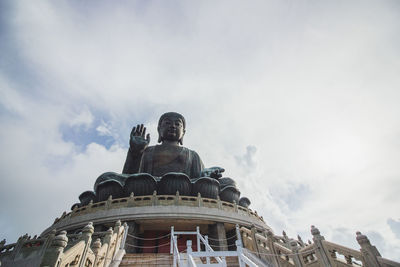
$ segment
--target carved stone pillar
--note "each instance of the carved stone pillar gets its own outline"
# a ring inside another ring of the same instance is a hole
[[[66,237],[67,232],[65,231],[61,231],[60,234],[55,237],[51,245],[46,251],[42,260],[42,262],[40,266],[57,266],[57,263],[63,253],[65,247],[67,246],[68,240],[67,235]]]
[[[106,254],[106,258],[104,264],[104,266],[108,266],[108,265],[111,261],[111,254],[110,256],[112,242],[111,241],[113,234],[113,228],[111,227],[106,231],[106,235],[105,235],[103,244],[107,244],[108,245]]]
[[[322,241],[325,240],[323,236],[320,235],[320,233],[319,229],[312,225],[311,228],[311,232],[313,236],[313,239],[316,250],[316,254],[321,265],[327,267],[332,267],[332,264],[328,255],[328,253],[323,245]]]
[[[93,244],[92,249],[95,256],[95,261],[93,265],[96,266],[100,260],[99,252],[102,246],[102,244],[100,238],[97,238],[95,242]]]
[[[87,256],[88,250],[90,247],[92,239],[92,235],[94,231],[94,228],[92,223],[90,222],[89,224],[85,226],[82,230],[82,234],[81,241],[82,239],[85,243],[85,247],[83,252],[82,253],[81,259],[80,262],[79,267],[81,267],[85,266],[86,262],[86,258]]]
[[[296,240],[290,240],[289,242],[291,250],[295,255],[293,255],[293,259],[296,267],[301,267],[303,266],[302,261],[299,254],[298,253],[301,247],[298,244]]]
[[[272,231],[268,230],[267,231],[267,242],[270,253],[271,254],[275,255],[273,256],[269,256],[271,261],[272,261],[274,266],[279,267],[281,266],[277,255],[277,251],[275,249],[274,242],[276,241],[274,235]]]
[[[367,237],[367,236],[361,234],[361,232],[357,232],[356,235],[357,235],[356,239],[359,244],[361,247],[360,251],[361,251],[364,260],[363,263],[366,266],[375,266],[379,267],[381,266],[377,258],[377,256],[381,256],[379,252],[376,247],[372,245]]]

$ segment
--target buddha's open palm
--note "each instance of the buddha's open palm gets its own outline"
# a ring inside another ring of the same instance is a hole
[[[130,139],[130,146],[134,153],[135,152],[142,152],[146,149],[150,142],[150,134],[146,134],[146,126],[145,128],[143,124],[140,124],[133,128],[131,132]]]

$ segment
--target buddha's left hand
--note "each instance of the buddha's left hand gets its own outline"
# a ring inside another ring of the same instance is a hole
[[[222,177],[222,173],[226,170],[224,168],[218,167],[213,167],[209,168],[205,168],[202,172],[202,176],[204,177],[208,177],[218,179]]]

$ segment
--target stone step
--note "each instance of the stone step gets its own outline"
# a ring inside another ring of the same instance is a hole
[[[140,253],[136,254],[125,254],[121,262],[120,267],[131,267],[135,266],[146,267],[152,267],[159,266],[163,267],[172,266],[173,262],[173,255],[165,253]],[[226,257],[226,262],[228,267],[234,267],[239,266],[237,257]],[[195,258],[195,263],[206,263],[206,258],[199,259],[201,258]],[[213,258],[210,263],[216,263],[217,261]],[[183,259],[185,259],[185,254],[183,254]]]
[[[227,257],[225,258],[227,266],[230,267],[234,267],[239,266],[238,258],[236,257]],[[210,263],[217,263],[216,259],[214,258],[213,257],[210,261]],[[201,260],[204,265],[206,262],[206,258],[202,258]]]
[[[136,254],[125,254],[121,262],[120,267],[129,267],[133,266],[150,267],[156,266],[167,267],[172,266],[173,262],[173,257],[171,254],[163,253],[140,253]]]

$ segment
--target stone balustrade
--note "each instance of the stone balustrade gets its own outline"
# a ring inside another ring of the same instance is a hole
[[[127,229],[126,224],[122,225],[120,221],[117,221],[114,228],[111,228],[107,231],[95,234],[92,222],[85,226],[79,234],[69,234],[65,231],[61,231],[57,234],[53,231],[45,237],[35,238],[31,239],[26,235],[22,237],[14,244],[5,245],[5,242],[0,243],[0,261],[2,267],[6,267],[11,266],[15,267],[36,266],[47,266],[51,267],[62,266],[83,266],[87,267],[98,266],[108,267],[125,241],[124,236]],[[97,237],[93,242],[93,237]]]
[[[359,232],[357,232],[357,240],[360,245],[360,250],[351,249],[325,240],[316,227],[312,226],[311,232],[313,236],[313,243],[305,244],[298,236],[298,240],[288,238],[284,232],[283,236],[274,235],[271,231],[261,232],[256,232],[256,228],[249,229],[241,226],[240,230],[243,246],[259,257],[267,262],[271,262],[274,266],[281,267],[312,267],[316,266],[333,267],[353,267],[357,266],[374,267],[400,267],[400,263],[395,262],[381,257],[375,246],[372,246],[367,237]]]
[[[196,196],[180,196],[178,191],[176,195],[157,195],[156,191],[154,191],[153,195],[143,196],[134,196],[132,193],[129,197],[114,199],[110,196],[108,200],[95,203],[90,202],[88,205],[81,207],[76,207],[69,213],[64,212],[60,217],[55,219],[54,224],[59,222],[65,219],[92,213],[103,210],[115,209],[127,207],[161,206],[179,206],[200,207],[215,208],[230,212],[233,212],[248,216],[264,222],[263,218],[258,215],[256,211],[252,211],[251,209],[240,206],[236,203],[232,203],[220,200],[220,199],[203,198],[200,193]]]

